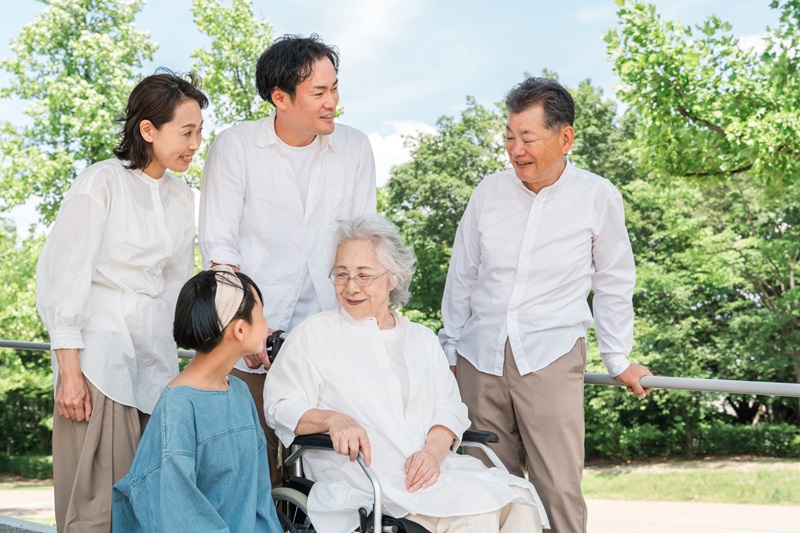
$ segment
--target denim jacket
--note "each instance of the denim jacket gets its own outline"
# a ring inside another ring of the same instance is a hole
[[[265,437],[258,420],[255,407],[246,385],[235,377],[231,377],[229,390],[223,391],[200,390],[185,386],[167,387],[162,394],[146,428],[129,473],[113,487],[113,531],[122,533],[195,531],[212,532],[282,532],[272,503]]]

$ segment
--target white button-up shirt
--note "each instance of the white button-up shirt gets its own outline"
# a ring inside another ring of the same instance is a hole
[[[424,446],[430,428],[440,424],[455,433],[457,444],[470,424],[453,375],[448,369],[436,336],[427,328],[396,315],[398,335],[402,337],[403,377],[391,361],[375,318],[355,319],[341,309],[318,314],[302,323],[288,338],[268,375],[264,391],[264,410],[268,423],[287,447],[294,440],[296,427],[303,414],[314,408],[336,411],[354,418],[367,432],[372,452],[372,467],[381,483],[384,507],[395,517],[409,513],[438,517],[468,515],[494,511],[513,501],[525,503],[510,487],[517,486],[528,490],[537,503],[543,524],[548,525],[546,514],[533,486],[523,479],[496,468],[488,469],[478,460],[469,456],[450,453],[440,465],[440,476],[433,486],[411,493],[406,489],[404,465],[406,459]],[[353,530],[358,524],[357,508],[372,506],[372,489],[367,477],[348,457],[329,452],[311,452],[302,458],[307,474],[316,481],[308,498],[309,515],[319,533],[339,533]],[[408,402],[404,402],[401,379],[409,383]]]
[[[236,265],[256,282],[264,296],[264,311],[271,328],[288,330],[307,275],[313,284],[319,303],[319,309],[304,309],[308,314],[337,307],[333,287],[328,277],[334,256],[333,235],[337,227],[337,219],[345,219],[376,212],[376,174],[373,154],[367,137],[356,129],[337,123],[333,134],[319,137],[319,154],[310,170],[307,198],[305,207],[288,158],[282,154],[274,127],[275,113],[266,119],[244,122],[221,132],[212,144],[205,164],[200,204],[199,241],[204,264],[216,263]],[[254,372],[241,361],[235,367],[245,371]]]
[[[485,178],[475,189],[457,230],[442,303],[444,327],[438,336],[451,365],[456,364],[456,352],[469,361],[480,371],[499,376],[503,373],[504,345],[508,337],[519,372],[523,375],[545,367],[569,351],[592,323],[592,313],[587,302],[590,290],[594,289],[593,308],[601,356],[611,375],[617,375],[627,368],[633,337],[632,297],[635,281],[635,265],[625,222],[621,195],[608,180],[568,164],[557,182],[534,194],[509,170]]]
[[[49,333],[52,349],[78,348],[82,372],[104,395],[117,402],[150,414],[166,384],[178,374],[177,353],[172,333],[175,306],[180,289],[193,272],[194,228],[194,194],[185,183],[167,171],[161,179],[153,179],[139,170],[126,170],[122,161],[111,159],[91,166],[80,174],[65,196],[57,217],[39,257],[36,280],[37,309]],[[53,366],[56,380],[58,375],[57,359],[53,356]]]

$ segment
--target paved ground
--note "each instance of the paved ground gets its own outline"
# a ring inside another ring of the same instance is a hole
[[[646,502],[592,500],[588,502],[589,512],[589,533],[740,533],[800,533],[800,507],[672,502]]]
[[[593,533],[800,533],[800,507],[662,502],[645,502],[590,500],[588,504],[590,513],[588,532]],[[16,518],[45,520],[53,518],[53,500],[52,489],[29,488],[23,489],[0,491],[0,514]]]

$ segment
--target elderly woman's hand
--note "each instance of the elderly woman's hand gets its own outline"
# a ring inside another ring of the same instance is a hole
[[[447,455],[455,438],[454,432],[442,425],[435,425],[429,430],[424,447],[407,458],[404,467],[406,475],[406,488],[411,492],[432,486],[438,480],[441,464]]]
[[[360,450],[364,456],[364,461],[367,467],[371,465],[371,450],[369,440],[366,431],[360,424],[350,417],[341,413],[333,413],[331,416],[330,426],[328,431],[334,446],[334,450],[338,453],[344,455],[348,455],[351,461],[355,461]]]
[[[440,472],[439,467],[444,457],[438,458],[434,452],[424,449],[413,454],[407,458],[404,467],[406,475],[405,483],[409,492],[414,492],[419,489],[429,487],[436,483]]]

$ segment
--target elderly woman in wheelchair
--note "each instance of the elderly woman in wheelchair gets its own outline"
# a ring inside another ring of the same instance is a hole
[[[335,453],[314,451],[304,456],[305,473],[315,481],[308,498],[308,516],[317,532],[346,533],[359,527],[359,509],[373,506],[373,491],[368,478],[354,462],[360,453],[381,483],[383,508],[395,517],[402,517],[431,531],[532,532],[548,527],[546,515],[533,485],[498,468],[486,468],[478,459],[453,453],[470,424],[455,381],[434,332],[397,314],[393,308],[406,302],[415,259],[412,251],[405,247],[395,226],[377,214],[342,223],[338,231],[336,253],[331,275],[340,308],[313,316],[298,326],[287,338],[267,378],[264,397],[267,420],[287,447],[298,435],[329,433]]]

